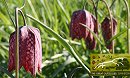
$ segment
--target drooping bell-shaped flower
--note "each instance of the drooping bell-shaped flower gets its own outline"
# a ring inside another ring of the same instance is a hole
[[[24,26],[20,28],[19,37],[19,68],[23,67],[22,66],[24,67],[26,71],[31,72],[32,75],[36,75],[37,69],[40,73],[41,69],[42,61],[42,51],[41,42],[40,31],[36,28],[29,26]],[[10,35],[9,46],[9,58],[8,69],[9,71],[13,71],[15,68],[15,52],[16,46],[15,48],[15,43],[16,37],[15,39],[16,32],[14,32]]]
[[[106,17],[101,24],[102,33],[104,40],[106,44],[106,46],[108,49],[112,49],[112,43],[108,43],[110,44],[106,43],[112,38],[111,26],[110,23],[110,19]],[[112,21],[113,19],[113,36],[115,34],[117,23],[115,19],[113,17]]]
[[[70,25],[70,35],[72,38],[72,40],[76,38],[79,39],[84,38],[86,43],[86,47],[91,50],[93,50],[95,48],[96,44],[96,42],[93,36],[90,32],[86,27],[82,26],[82,24],[86,25],[87,27],[91,29],[91,31],[93,31],[96,35],[97,33],[97,31],[96,20],[92,14],[85,10],[80,10],[73,12]]]
[[[79,39],[83,38],[86,39],[89,33],[89,32],[85,27],[81,25],[81,23],[87,25],[90,29],[90,25],[91,13],[87,12],[89,11],[83,10],[80,10],[73,12],[70,25],[70,35],[72,38],[72,40],[76,38]]]

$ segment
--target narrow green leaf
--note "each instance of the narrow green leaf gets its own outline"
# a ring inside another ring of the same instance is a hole
[[[68,21],[70,21],[70,19],[68,15],[63,6],[59,0],[56,0],[58,4],[62,10]]]
[[[73,44],[77,45],[81,45],[81,43],[74,41],[70,40],[72,41],[70,41],[66,39],[64,39],[65,41],[70,43]],[[49,38],[47,39],[57,41],[57,39],[55,38]]]
[[[27,14],[27,18],[28,17],[35,21],[41,25],[42,25],[45,30],[54,37],[58,40],[58,42],[62,44],[62,47],[63,45],[66,49],[67,50],[70,52],[78,63],[90,74],[90,70],[89,70],[78,56],[71,46],[59,35],[56,33],[50,28],[41,22],[30,15]]]
[[[34,8],[32,3],[31,0],[27,0],[32,10],[33,14],[35,17],[36,18],[38,19],[38,16],[35,9]]]
[[[128,30],[126,29],[124,29],[124,30],[120,32],[111,38],[108,42],[108,43],[120,36]]]

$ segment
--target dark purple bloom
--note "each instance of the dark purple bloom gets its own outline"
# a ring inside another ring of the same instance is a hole
[[[112,43],[108,43],[110,44],[106,43],[112,38],[112,35],[110,23],[110,19],[106,17],[101,24],[102,32],[102,34],[106,44],[106,46],[108,49],[112,49]],[[112,21],[113,19],[113,36],[115,34],[116,28],[117,23],[115,19],[113,17]]]
[[[32,75],[36,75],[37,69],[40,73],[41,69],[42,61],[42,51],[41,42],[40,31],[36,28],[29,26],[24,26],[20,28],[19,39],[19,68],[23,67],[22,66],[26,69],[24,70],[31,72]],[[8,69],[9,71],[13,71],[15,68],[15,60],[16,62],[15,57],[15,40],[16,40],[15,38],[16,32],[13,32],[10,37],[9,44],[9,60]]]
[[[97,34],[97,31],[96,20],[92,14],[85,10],[80,10],[73,12],[70,25],[70,35],[72,38],[72,40],[76,38],[79,39],[80,39],[84,38],[86,43],[86,47],[91,50],[93,50],[96,46],[96,42],[93,36],[86,27],[82,26],[81,23],[85,25],[89,28],[96,34]]]
[[[79,10],[74,12],[73,12],[70,25],[70,35],[72,38],[73,39],[78,38],[76,39],[81,39],[82,38],[86,39],[86,37],[87,37],[89,32],[85,27],[80,24],[81,23],[86,25],[90,27],[90,23],[91,15],[88,11],[84,10]]]

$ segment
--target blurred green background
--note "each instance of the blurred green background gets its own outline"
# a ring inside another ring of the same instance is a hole
[[[72,41],[69,35],[69,26],[71,18],[72,13],[77,10],[82,9],[84,5],[85,1],[86,3],[85,9],[92,13],[94,16],[94,9],[91,0],[26,0],[26,4],[24,8],[22,9],[24,13],[25,14],[29,14],[40,20],[40,21],[48,26],[67,41],[69,41],[69,43],[79,55],[82,59],[84,59],[88,66],[89,68],[90,58],[89,53],[100,53],[98,46],[95,50],[91,51],[86,48],[84,40],[76,40]],[[44,30],[41,25],[38,24],[27,17],[26,19],[29,26],[33,26],[39,28],[41,33],[42,43],[42,51],[43,55],[42,58],[43,62],[42,66],[43,66],[41,74],[37,74],[37,78],[54,78],[52,77],[59,78],[67,78],[74,69],[80,66],[67,50],[51,35]],[[4,0],[1,0],[0,3],[0,67],[5,67],[3,68],[7,69],[9,53],[8,51],[9,49],[9,37],[10,35],[15,29],[11,21],[7,12],[7,10],[3,1]],[[114,2],[114,3],[111,8],[112,14],[117,21],[118,22],[117,29],[117,33],[121,32],[126,29],[127,29],[127,13],[125,5],[123,1],[124,0],[106,0],[109,6]],[[126,32],[115,38],[115,53],[127,53],[127,34]],[[108,16],[108,12],[106,6],[100,1],[98,5],[98,20],[99,24],[101,23],[106,16]],[[11,12],[11,16],[14,20],[14,15],[15,7],[21,7],[23,3],[23,0],[7,0],[7,5],[8,3],[10,14]],[[73,78],[89,78],[87,73],[84,69],[79,69],[76,73]],[[25,72],[24,68],[23,67],[20,71],[20,78],[30,78],[32,77],[30,73]],[[0,70],[0,78],[8,78],[9,76],[5,73]],[[102,32],[99,26],[99,35],[101,42],[105,42],[104,41],[102,37]],[[21,26],[23,25],[23,21],[21,16],[19,13],[19,25]],[[129,8],[130,6],[130,0],[127,0],[129,4]],[[105,51],[101,46],[101,49],[104,53]],[[10,72],[13,74],[14,76],[14,72]],[[94,0],[95,2],[98,0]],[[97,78],[99,77],[94,77]]]

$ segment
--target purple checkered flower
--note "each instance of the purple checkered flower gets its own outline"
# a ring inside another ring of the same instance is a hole
[[[72,40],[76,38],[76,39],[80,39],[79,40],[83,38],[84,40],[85,38],[86,46],[87,48],[91,50],[93,50],[96,46],[96,42],[93,36],[90,32],[91,31],[87,30],[88,29],[80,24],[84,24],[85,25],[92,30],[96,35],[97,33],[97,31],[96,20],[92,14],[85,10],[79,10],[74,12],[73,12],[70,25],[70,35],[72,38]]]
[[[106,17],[101,24],[102,33],[104,40],[106,44],[106,46],[108,49],[112,49],[112,43],[107,44],[107,43],[112,37],[112,35],[110,23],[110,19]],[[117,23],[115,19],[113,17],[112,21],[113,19],[113,34],[115,34]]]
[[[40,73],[41,69],[42,61],[42,49],[41,42],[40,31],[36,28],[29,26],[24,26],[20,28],[19,37],[19,68],[23,67],[22,66],[24,67],[26,71],[31,72],[32,75],[36,75],[37,69]],[[9,71],[13,71],[15,68],[15,53],[16,55],[15,51],[16,47],[15,49],[15,43],[16,37],[15,39],[16,32],[14,32],[10,35],[9,46],[9,58],[8,69]]]

